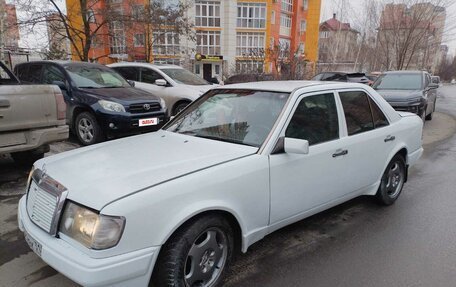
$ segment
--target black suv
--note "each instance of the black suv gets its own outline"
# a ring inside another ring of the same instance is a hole
[[[349,82],[360,83],[364,84],[368,84],[371,82],[367,76],[363,73],[356,73],[334,72],[324,72],[319,74],[318,74],[313,77],[312,80],[317,81],[330,81]]]
[[[372,87],[389,102],[393,108],[398,111],[405,111],[414,113],[427,120],[431,120],[436,107],[437,93],[437,88],[440,86],[436,83],[433,83],[430,74],[424,71],[390,71],[382,74],[375,82]]]
[[[105,139],[124,135],[159,130],[166,120],[166,107],[163,101],[159,98],[147,92],[135,88],[114,70],[102,65],[84,62],[38,61],[16,65],[14,72],[23,83],[44,84],[55,84],[62,90],[67,107],[67,123],[83,145],[90,145],[101,141]]]

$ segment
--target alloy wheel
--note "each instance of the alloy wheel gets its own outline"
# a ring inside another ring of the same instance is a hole
[[[396,162],[392,164],[390,169],[388,172],[386,180],[386,186],[387,194],[390,198],[394,198],[397,197],[401,190],[404,183],[404,172],[400,165],[400,163]]]
[[[93,124],[90,120],[86,118],[81,118],[78,124],[78,132],[80,137],[83,141],[87,143],[92,141],[94,136],[94,128]]]

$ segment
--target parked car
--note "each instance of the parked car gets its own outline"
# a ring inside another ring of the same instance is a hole
[[[185,108],[190,103],[199,97],[204,93],[215,86],[198,76],[181,67],[174,65],[156,65],[148,63],[131,63],[125,62],[107,65],[121,74],[124,78],[135,82],[136,87],[146,91],[151,92],[160,97],[165,101],[168,108],[168,112],[170,116],[175,115]]]
[[[432,120],[433,114],[435,110],[437,97],[437,89],[439,85],[432,82],[429,73],[422,71],[391,71],[381,75],[373,85],[373,88],[379,92],[397,111],[406,111],[414,113],[427,120]]]
[[[378,79],[378,76],[376,75],[366,75],[366,76],[369,80],[369,82],[367,84],[370,86],[372,86],[374,82]]]
[[[237,74],[232,76],[228,78],[225,82],[226,85],[231,84],[243,83],[252,82],[266,81],[270,81],[274,80],[274,76],[271,74],[257,74],[253,73],[251,74]]]
[[[335,72],[326,72],[318,74],[312,78],[312,80],[317,81],[330,81],[347,82],[360,83],[365,84],[369,84],[370,80],[369,79],[364,73],[360,73],[356,72],[357,73]]]
[[[11,154],[12,158],[19,164],[33,164],[33,162],[43,157],[44,153],[48,152],[50,143],[67,139],[69,132],[68,126],[65,123],[66,106],[61,91],[57,86],[47,85],[21,85],[19,81],[11,71],[0,61],[0,154]]]
[[[455,85],[456,83],[456,79],[452,79],[450,83],[453,85]]]
[[[59,86],[63,93],[65,101],[68,106],[67,113],[67,122],[72,130],[83,145],[89,145],[100,142],[105,139],[125,135],[158,130],[166,121],[166,104],[159,98],[149,93],[133,87],[121,76],[113,70],[102,65],[89,63],[78,62],[40,61],[20,64],[15,67],[15,73],[24,82],[38,84],[55,84]]]
[[[100,144],[96,147],[62,153],[36,162],[28,183],[27,194],[19,201],[18,214],[19,226],[33,250],[55,269],[83,286],[148,286],[150,279],[155,286],[215,286],[222,283],[224,272],[236,250],[246,252],[249,246],[275,230],[361,195],[373,195],[381,204],[390,205],[397,200],[407,179],[408,167],[416,162],[422,154],[422,133],[423,123],[419,117],[410,113],[398,113],[376,92],[368,86],[358,84],[285,81],[240,84],[215,88],[195,101],[157,132]]]

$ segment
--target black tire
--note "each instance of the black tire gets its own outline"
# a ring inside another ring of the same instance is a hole
[[[433,114],[435,110],[436,102],[434,102],[434,104],[433,111],[428,115],[427,115],[425,119],[428,121],[431,121],[433,118]]]
[[[21,166],[32,166],[34,162],[44,157],[44,152],[38,152],[34,150],[30,150],[32,151],[27,151],[12,153],[11,156],[15,162],[17,164]]]
[[[149,286],[162,287],[211,286],[220,286],[233,255],[234,246],[233,229],[228,220],[219,216],[207,215],[199,218],[181,227],[167,242],[163,247],[157,260]],[[212,257],[211,252],[214,250],[209,246],[211,241],[208,234],[216,232],[215,240],[218,247],[223,246],[222,256],[219,260],[215,251],[213,256],[212,267],[208,267],[201,262],[210,262]],[[201,281],[194,281],[193,274],[212,277],[207,282]],[[191,256],[193,248],[203,255],[195,259]],[[196,273],[194,263],[199,268]],[[218,244],[224,239],[225,244]],[[206,266],[206,272],[201,269]],[[193,284],[188,283],[193,280]],[[204,257],[207,253],[208,257]],[[219,232],[224,234],[222,236]],[[203,283],[203,285],[198,284]]]
[[[172,116],[174,116],[187,107],[190,103],[191,102],[181,102],[179,103],[175,106],[174,106],[172,114]]]
[[[376,195],[377,200],[380,204],[385,205],[391,205],[397,200],[401,193],[406,179],[406,165],[405,160],[402,155],[397,154],[393,158],[388,165],[382,177],[380,185]]]
[[[74,131],[79,141],[83,145],[91,145],[100,142],[104,140],[104,135],[94,115],[89,112],[81,112],[76,118],[74,125]]]

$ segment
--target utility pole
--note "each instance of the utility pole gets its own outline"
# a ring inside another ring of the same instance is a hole
[[[5,24],[4,22],[6,18],[6,4],[4,0],[0,0],[0,61],[2,61],[3,63],[4,57],[4,44]]]

